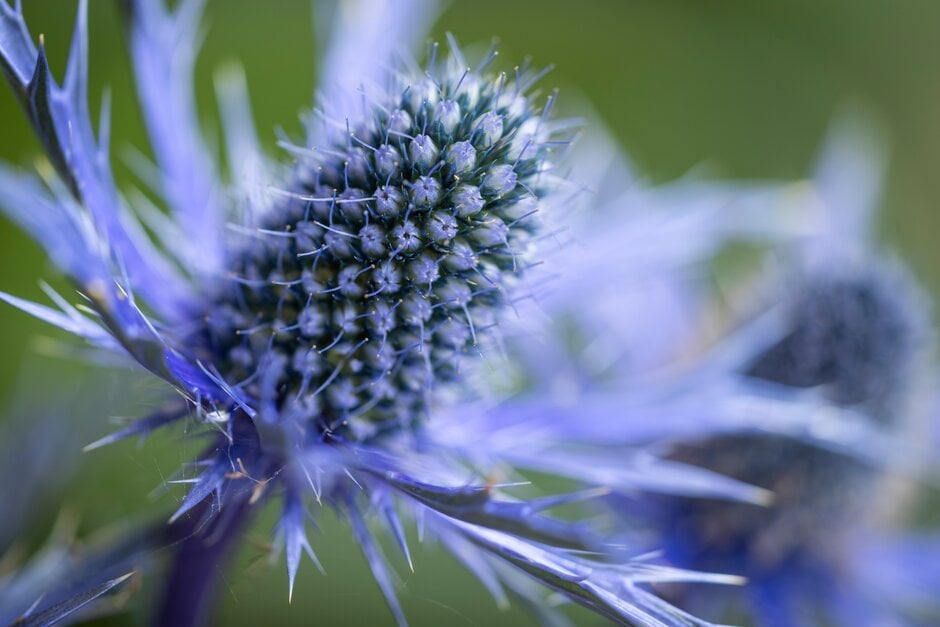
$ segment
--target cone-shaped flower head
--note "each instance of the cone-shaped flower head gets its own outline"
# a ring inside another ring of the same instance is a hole
[[[388,427],[404,425],[425,414],[434,385],[457,380],[462,359],[496,323],[516,279],[529,262],[529,243],[536,226],[537,197],[546,191],[541,176],[549,150],[545,141],[536,141],[542,114],[525,95],[525,80],[472,74],[451,61],[431,67],[428,76],[402,76],[372,104],[369,119],[353,120],[329,145],[299,152],[291,183],[254,233],[230,260],[230,276],[205,309],[206,328],[195,342],[228,382],[245,382],[244,391],[282,414],[288,414],[319,434],[330,433],[356,439]]]

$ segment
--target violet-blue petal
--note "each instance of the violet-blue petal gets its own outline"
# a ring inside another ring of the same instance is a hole
[[[240,223],[255,226],[271,200],[266,188],[272,178],[272,167],[260,146],[255,128],[248,89],[244,72],[240,66],[229,66],[215,76],[216,98],[218,102],[229,171],[229,183],[237,194],[237,209],[241,211]]]
[[[874,244],[875,217],[882,191],[887,168],[887,158],[884,139],[871,121],[856,113],[844,113],[831,125],[816,161],[811,182],[816,201],[822,205],[823,225],[817,237],[811,240],[805,253],[817,260],[820,256],[855,255]]]
[[[34,67],[36,55],[36,49],[31,40],[22,15],[21,2],[17,1],[15,5],[8,4],[7,0],[1,0],[0,5],[0,66],[10,82],[16,86],[22,86],[28,83]]]
[[[114,349],[117,345],[112,337],[98,325],[83,316],[72,316],[46,306],[0,292],[0,299],[8,304],[45,322],[61,329],[69,333],[103,347]]]
[[[350,521],[354,535],[364,555],[376,582],[379,586],[392,613],[398,625],[402,627],[407,627],[407,622],[399,601],[387,562],[377,543],[368,529],[362,514],[353,500],[351,498],[347,503],[345,510]]]
[[[0,210],[26,231],[42,246],[59,269],[82,285],[96,280],[109,282],[111,275],[103,242],[87,217],[75,202],[61,202],[51,195],[33,175],[17,172],[0,163]]]
[[[15,624],[25,627],[46,627],[60,622],[77,612],[93,603],[101,597],[122,584],[132,577],[135,573],[131,572],[116,578],[110,579],[98,584],[90,585],[63,600],[51,605],[42,602],[41,598],[36,600],[40,602],[21,616],[16,618]]]
[[[500,577],[480,550],[462,535],[443,527],[435,530],[441,542],[454,557],[464,565],[484,586],[500,608],[509,607],[509,598]]]
[[[220,437],[213,455],[206,459],[207,467],[198,477],[183,482],[194,484],[170,519],[171,524],[213,494],[219,495],[232,474],[237,475],[234,481],[247,480],[241,474],[252,468],[260,453],[260,440],[251,418],[239,411],[235,411],[226,424],[226,431],[224,437]],[[225,499],[220,498],[215,505],[221,507]],[[240,494],[243,490],[235,490],[234,493]]]
[[[401,518],[395,508],[394,503],[391,499],[380,493],[379,506],[386,523],[391,534],[406,560],[411,570],[415,570]]]
[[[576,548],[588,548],[589,531],[585,523],[572,523],[542,515],[526,501],[509,501],[493,498],[488,486],[471,486],[450,488],[423,483],[401,474],[388,473],[383,479],[407,495],[437,512],[462,521],[528,537],[555,545]]]
[[[853,549],[856,573],[866,594],[891,601],[899,607],[908,607],[914,609],[932,607],[936,610],[937,593],[940,589],[940,534],[913,531],[907,533],[892,535],[874,532],[864,535]]]
[[[161,0],[133,0],[127,4],[131,49],[139,100],[162,178],[162,194],[188,240],[188,256],[185,261],[204,273],[217,272],[223,257],[222,244],[224,217],[219,198],[220,183],[207,149],[202,141],[193,86],[193,68],[199,45],[199,26],[204,0],[186,0],[173,9],[168,9]]]
[[[108,162],[103,158],[93,132],[87,106],[87,0],[80,2],[66,80],[62,88],[53,80],[44,51],[33,48],[20,12],[10,9],[4,0],[5,10],[3,33],[8,42],[0,50],[4,66],[17,65],[16,71],[8,73],[7,77],[20,95],[28,116],[52,163],[77,200],[87,207],[98,229],[109,241],[115,260],[125,268],[133,288],[138,289],[155,309],[171,317],[178,317],[188,300],[188,290],[168,263],[149,242],[139,227],[133,224],[122,204],[114,183]],[[19,67],[26,61],[23,51],[33,52],[27,82],[22,80],[26,68]],[[6,57],[7,53],[17,55],[15,59]]]
[[[209,496],[220,491],[228,473],[233,470],[230,462],[226,459],[219,458],[212,461],[211,465],[196,479],[188,482],[193,483],[179,507],[170,518],[168,522],[172,523],[191,510]]]
[[[324,6],[331,5],[334,15],[332,20],[323,19],[320,32],[328,43],[320,56],[320,68],[319,99],[328,113],[342,123],[345,118],[358,119],[363,115],[360,87],[369,87],[385,78],[398,53],[409,54],[415,46],[426,34],[437,17],[440,7],[436,0],[350,0],[319,4],[320,16],[326,18]]]
[[[127,438],[137,435],[145,436],[162,427],[184,418],[190,411],[189,402],[180,401],[174,404],[166,406],[144,418],[137,419],[127,426],[94,441],[83,448],[85,452],[91,451]]]
[[[706,575],[673,569],[662,569],[652,566],[626,564],[621,566],[586,560],[501,532],[460,522],[451,522],[471,540],[575,602],[619,624],[664,627],[680,625],[709,625],[667,604],[637,585],[657,581],[694,581],[722,583],[741,583],[737,578]]]
[[[107,529],[80,546],[72,546],[60,539],[53,538],[14,573],[0,577],[0,624],[50,625],[67,619],[80,610],[103,602],[110,592],[119,590],[131,575],[143,573],[152,567],[157,551],[168,542],[168,534],[164,527],[147,525],[142,529]]]
[[[279,531],[283,536],[289,580],[289,601],[293,597],[294,584],[301,558],[301,552],[305,552],[315,564],[319,570],[323,570],[321,565],[310,545],[305,531],[306,521],[306,516],[302,502],[297,496],[288,494],[284,500],[284,509],[279,522]]]

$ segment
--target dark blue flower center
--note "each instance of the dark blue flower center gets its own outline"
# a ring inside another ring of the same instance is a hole
[[[675,500],[664,506],[676,559],[684,566],[745,575],[757,582],[809,565],[836,568],[843,556],[838,553],[838,530],[848,528],[870,503],[876,469],[854,457],[781,436],[765,435],[727,435],[677,447],[672,457],[772,491],[775,501],[768,507],[694,499]],[[882,276],[876,268],[871,274],[819,279],[802,286],[789,306],[788,333],[749,364],[744,374],[753,378],[795,388],[816,388],[835,405],[859,409],[859,419],[893,428],[904,422],[910,377],[919,348],[920,324],[911,314],[909,286],[892,283],[893,277]]]
[[[434,81],[404,88],[328,149],[300,159],[287,189],[290,194],[231,260],[231,279],[208,311],[207,347],[223,376],[279,421],[289,417],[324,433],[357,439],[409,425],[426,414],[433,388],[459,380],[462,359],[496,323],[510,298],[515,275],[525,268],[538,196],[546,189],[539,179],[549,147],[541,136],[539,115],[515,83],[446,71]]]

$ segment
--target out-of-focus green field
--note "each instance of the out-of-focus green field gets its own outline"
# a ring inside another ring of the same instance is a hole
[[[934,293],[940,293],[938,254],[940,179],[940,3],[925,0],[753,1],[650,0],[564,1],[459,0],[450,4],[433,29],[436,38],[451,30],[465,44],[500,38],[502,64],[530,54],[537,64],[556,64],[544,85],[588,99],[643,172],[662,182],[703,163],[720,176],[769,179],[805,176],[829,122],[847,104],[869,111],[893,145],[882,223],[885,237],[913,267]],[[214,69],[235,59],[246,68],[260,133],[273,151],[275,127],[299,134],[298,113],[311,104],[316,51],[309,0],[209,0],[205,47],[198,66],[197,89],[210,138],[216,135],[212,78]],[[264,562],[272,517],[268,515],[252,533],[237,568],[227,574],[219,625],[286,624],[353,625],[390,623],[390,616],[346,528],[328,516],[313,542],[329,574],[323,578],[308,564],[302,569],[292,605],[288,605],[284,565]],[[148,496],[198,445],[181,450],[176,436],[161,436],[142,448],[126,443],[87,455],[65,494],[55,495],[81,516],[81,529],[91,529],[141,510],[168,511],[180,494]],[[478,583],[433,548],[417,549],[415,574],[398,560],[404,583],[403,603],[414,625],[468,624],[519,625],[528,620],[519,612],[499,612]],[[78,394],[80,366],[48,355],[55,332],[11,308],[0,305],[0,408],[15,394]],[[94,0],[90,18],[93,109],[105,85],[113,94],[113,153],[119,160],[133,146],[147,151],[114,2]],[[42,277],[63,288],[36,245],[0,218],[0,291],[41,299],[38,282]],[[61,77],[76,2],[25,0],[33,32],[44,32],[52,65]],[[10,90],[0,89],[0,158],[30,167],[39,150]],[[90,428],[94,435],[107,431],[106,415],[129,403],[117,397],[101,399],[101,421]],[[29,531],[33,542],[44,534],[57,507],[57,499]],[[125,615],[101,624],[133,624],[143,618]],[[119,180],[131,182],[128,168],[117,167]]]

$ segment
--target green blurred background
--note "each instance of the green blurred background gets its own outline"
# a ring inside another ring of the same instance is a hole
[[[862,106],[884,128],[893,150],[882,221],[883,233],[935,294],[940,292],[936,235],[940,222],[934,207],[940,189],[940,3],[933,1],[792,1],[612,0],[574,3],[566,0],[451,2],[433,29],[436,38],[451,30],[464,43],[485,42],[498,35],[504,62],[531,54],[536,63],[558,66],[544,84],[586,96],[641,170],[657,181],[669,180],[702,163],[721,176],[766,179],[806,176],[829,122],[845,105]],[[246,68],[259,130],[272,150],[275,126],[299,133],[298,113],[310,104],[315,76],[315,46],[309,0],[209,0],[205,46],[197,69],[198,93],[209,136],[215,135],[212,74],[222,63],[237,59]],[[266,517],[251,533],[237,567],[226,574],[219,624],[388,624],[391,619],[346,528],[328,519],[312,541],[328,572],[325,578],[306,563],[290,606],[282,562],[271,566],[264,560],[272,517]],[[64,490],[52,495],[30,531],[35,543],[46,533],[62,503],[79,517],[81,530],[90,530],[141,511],[167,512],[182,492],[153,497],[150,493],[190,455],[175,436],[161,436],[141,448],[130,442],[86,455]],[[0,408],[14,396],[81,397],[96,389],[87,368],[54,355],[57,333],[4,305],[0,309]],[[399,559],[405,610],[416,625],[463,624],[516,625],[528,621],[520,612],[499,612],[478,584],[437,550],[418,548],[414,575]],[[90,19],[93,99],[107,85],[113,90],[113,152],[118,161],[130,145],[147,150],[113,1],[93,0]],[[42,299],[37,283],[42,277],[63,288],[38,248],[9,223],[0,219],[0,291]],[[25,0],[32,31],[44,32],[53,66],[61,77],[76,3],[59,0]],[[0,158],[30,167],[39,149],[9,90],[0,88]],[[107,430],[106,416],[139,408],[153,391],[145,386],[115,389],[104,395],[79,447]],[[141,616],[125,615],[106,624],[135,624]],[[130,181],[127,168],[117,166],[119,180]]]

